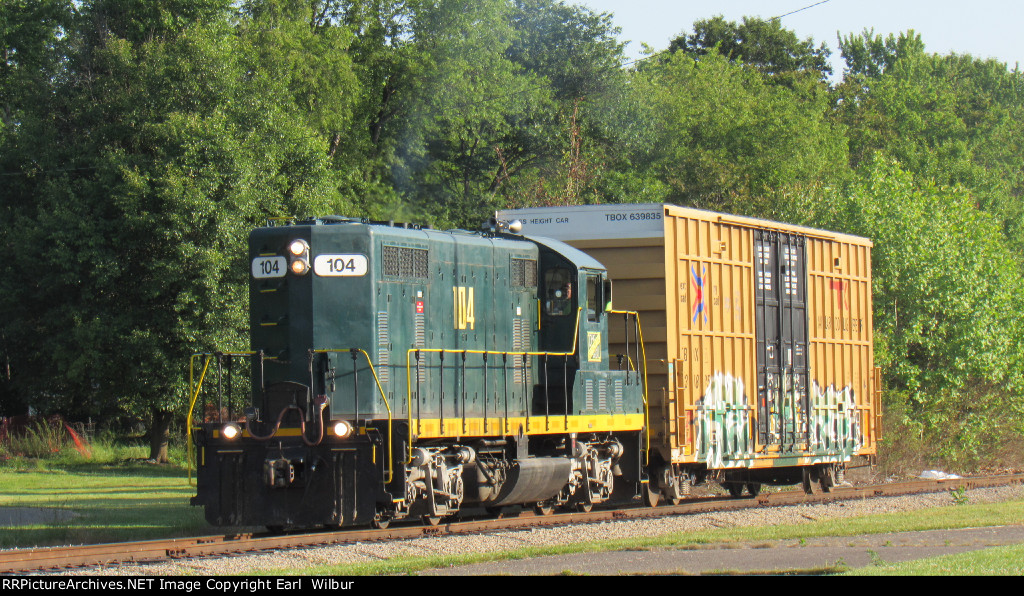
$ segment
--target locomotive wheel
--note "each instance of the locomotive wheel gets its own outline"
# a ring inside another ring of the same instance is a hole
[[[729,493],[732,498],[741,498],[743,493],[744,485],[740,483],[732,483],[730,482],[725,485]]]
[[[551,515],[554,510],[554,505],[550,502],[538,502],[534,507],[534,511],[537,515],[544,516]]]
[[[746,487],[752,498],[757,497],[762,487],[761,483],[747,483]]]
[[[661,495],[659,490],[653,486],[650,481],[643,486],[643,498],[645,505],[652,507],[656,507],[659,503]]]

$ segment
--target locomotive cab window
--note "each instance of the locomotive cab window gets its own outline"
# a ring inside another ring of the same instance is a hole
[[[603,310],[603,300],[602,300],[603,286],[600,276],[596,274],[588,274],[586,278],[586,294],[587,312],[588,320],[592,322],[598,320]]]
[[[573,271],[567,268],[558,267],[550,269],[545,273],[544,308],[546,314],[552,316],[564,316],[573,314],[574,310],[573,306],[576,292]]]

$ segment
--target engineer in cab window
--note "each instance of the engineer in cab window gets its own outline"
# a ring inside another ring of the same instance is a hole
[[[555,269],[548,272],[546,285],[547,289],[547,299],[545,305],[546,314],[554,316],[562,316],[572,314],[573,294],[573,285],[570,279],[568,270],[562,269]]]

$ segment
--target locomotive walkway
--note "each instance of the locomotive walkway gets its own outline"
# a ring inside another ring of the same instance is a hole
[[[714,574],[718,573],[745,574],[818,573],[841,566],[850,569],[880,564],[896,563],[999,546],[1024,543],[1024,525],[996,527],[906,532],[850,537],[828,537],[807,539],[803,541],[789,540],[719,545],[693,549],[663,549],[571,554],[477,564],[425,571],[420,575],[555,575],[565,573],[588,575]]]

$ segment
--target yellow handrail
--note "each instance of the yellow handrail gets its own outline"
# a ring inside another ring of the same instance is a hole
[[[438,353],[477,354],[515,356],[570,356],[576,353],[578,345],[579,333],[582,308],[578,308],[575,323],[575,329],[572,349],[567,352],[534,352],[524,351],[520,352],[508,351],[480,350],[473,350],[446,348],[412,348],[407,351],[406,371],[407,375],[407,411],[410,423],[410,432],[412,421],[412,405],[411,356],[413,352]],[[408,447],[408,461],[412,461],[412,440]],[[417,434],[420,429],[417,420]]]
[[[192,448],[193,443],[192,439],[194,407],[211,360],[215,356],[219,354],[229,356],[250,356],[255,354],[255,352],[222,352],[220,353],[195,353],[190,357],[189,376],[189,389],[192,394],[190,401],[186,427],[186,432],[187,466],[189,483],[191,484],[191,465],[193,453]],[[202,356],[206,356],[206,360],[199,381],[193,386],[194,367],[195,359]]]
[[[195,386],[195,390],[191,395],[186,428],[187,471],[189,484],[192,485],[192,470],[191,463],[193,458],[192,439],[192,429],[193,431],[192,419],[195,403],[210,363],[212,359],[212,355],[207,355],[206,361],[198,383]],[[195,358],[204,354],[195,354],[190,358],[189,377],[189,388],[191,392],[193,386],[194,368]]]
[[[650,435],[648,397],[647,363],[645,347],[643,339],[642,326],[638,311],[625,311],[611,310],[607,312],[614,314],[633,315],[636,317],[637,325],[638,339],[641,351],[643,384],[643,390],[642,394],[644,407],[644,415],[646,432],[645,443],[645,464],[649,463]]]
[[[374,366],[367,352],[361,349],[355,349],[364,356],[374,377],[377,388],[388,412],[388,478],[383,484],[391,483],[394,477],[393,462],[393,434],[392,429],[393,417],[390,405],[384,393]],[[353,349],[343,349],[331,350],[325,349],[323,350],[313,350],[314,353],[351,353]]]
[[[219,353],[198,353],[191,356],[190,361],[189,381],[191,390],[193,386],[194,364],[197,357],[206,356],[205,366],[198,382],[195,387],[191,397],[186,428],[187,432],[188,477],[191,485],[192,438],[194,407],[211,360]],[[389,413],[388,426],[389,446],[389,454],[388,477],[384,484],[390,483],[394,477],[393,462],[393,448],[391,442],[393,415],[388,401],[383,391],[373,364],[365,350],[357,349],[366,358],[374,377],[379,392]],[[218,354],[226,356],[252,356],[257,352],[225,352]],[[353,351],[350,349],[343,350],[314,350],[315,353],[335,352],[340,353]],[[266,360],[273,360],[277,357],[267,357]]]

